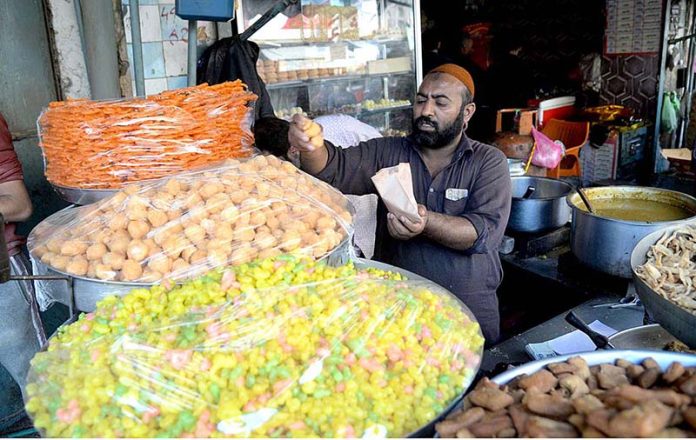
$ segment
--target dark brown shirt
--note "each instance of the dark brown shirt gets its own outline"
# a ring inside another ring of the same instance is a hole
[[[381,200],[379,204],[375,259],[403,268],[425,277],[449,289],[467,304],[479,321],[489,344],[499,337],[499,316],[496,292],[503,276],[498,250],[509,216],[511,201],[511,185],[506,158],[498,149],[464,137],[456,150],[451,163],[433,179],[411,138],[382,138],[370,140],[348,149],[336,148],[327,143],[329,156],[327,166],[316,176],[347,194],[377,193],[371,179],[380,169],[404,163],[410,164],[416,201],[431,211],[468,219],[476,229],[478,237],[472,247],[465,251],[452,249],[424,237],[419,236],[407,241],[396,240],[388,233],[386,221],[387,210]]]

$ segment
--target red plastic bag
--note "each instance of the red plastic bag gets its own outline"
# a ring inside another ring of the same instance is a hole
[[[555,142],[532,126],[532,134],[535,144],[533,151],[532,162],[533,165],[549,169],[553,169],[557,167],[565,153],[563,145],[559,142]]]

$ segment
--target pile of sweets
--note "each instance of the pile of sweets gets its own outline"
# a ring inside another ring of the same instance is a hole
[[[135,290],[125,297],[109,297],[100,302],[94,312],[61,329],[46,350],[34,357],[28,379],[26,408],[38,429],[47,437],[319,437],[405,436],[435,418],[468,387],[479,365],[483,341],[477,322],[460,302],[433,283],[405,280],[398,274],[373,269],[359,270],[351,264],[335,267],[288,254],[210,273],[176,287],[161,285]]]
[[[202,275],[215,268],[246,263],[258,258],[269,258],[285,253],[298,253],[319,259],[326,256],[347,239],[352,229],[352,207],[343,195],[328,185],[299,170],[289,162],[282,161],[273,156],[258,156],[244,161],[231,160],[214,168],[181,174],[165,179],[132,185],[98,204],[62,211],[39,224],[29,236],[28,245],[31,255],[53,270],[75,276],[104,281],[151,283],[164,279],[182,280]]]
[[[45,174],[49,182],[58,186],[87,189],[118,189],[129,183],[158,178],[221,162],[228,158],[251,157],[253,140],[250,127],[254,112],[251,105],[257,98],[240,80],[211,85],[207,84],[167,91],[144,98],[110,101],[95,101],[80,99],[52,102],[38,119],[39,133],[46,166]]]

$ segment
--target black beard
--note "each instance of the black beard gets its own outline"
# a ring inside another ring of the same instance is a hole
[[[456,120],[451,124],[440,130],[437,122],[423,116],[418,118],[413,121],[413,134],[415,142],[420,146],[430,149],[440,149],[451,143],[456,137],[462,133],[464,125],[464,112],[462,107]],[[426,122],[433,126],[435,130],[431,132],[422,131],[418,126],[422,122]]]

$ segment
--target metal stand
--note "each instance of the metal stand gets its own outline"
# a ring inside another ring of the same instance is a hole
[[[64,281],[68,283],[69,299],[69,317],[65,324],[73,322],[76,318],[75,298],[73,284],[73,278],[66,276],[44,275],[11,275],[10,260],[4,235],[5,223],[3,216],[0,213],[0,285],[12,281],[40,281],[44,280],[49,281]],[[30,304],[32,319],[40,346],[44,349],[47,344],[47,340],[42,320],[38,308],[38,304],[35,292],[35,287],[30,292],[26,292],[27,296],[31,296],[34,304]],[[20,282],[20,289],[22,287]]]

